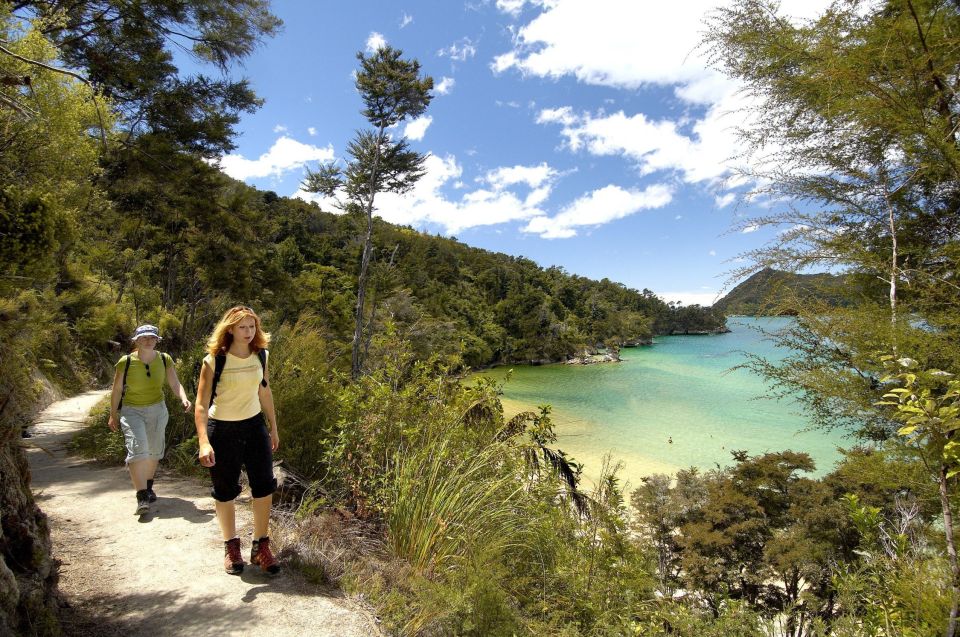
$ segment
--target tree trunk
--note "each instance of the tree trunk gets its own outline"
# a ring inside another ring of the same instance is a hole
[[[365,207],[367,226],[362,257],[360,274],[358,278],[358,287],[357,302],[355,310],[355,327],[352,345],[351,376],[355,381],[359,378],[362,364],[361,355],[361,349],[363,342],[363,321],[365,300],[369,266],[372,250],[372,238],[373,228],[372,215],[378,177],[380,158],[380,152],[385,126],[381,125],[376,138],[377,147],[372,170],[369,179],[367,199]]]
[[[368,276],[372,250],[372,195],[367,204],[367,228],[365,236],[360,273],[358,279],[358,286],[357,301],[355,309],[355,327],[352,344],[351,374],[354,380],[359,379],[361,367],[361,347],[363,340],[363,325],[364,309]]]
[[[890,279],[889,298],[891,313],[891,324],[894,329],[896,328],[897,314],[897,291],[898,247],[895,220],[893,207],[889,200],[889,196],[887,196],[887,205],[888,219],[891,235],[892,249]]]
[[[945,637],[955,637],[958,613],[958,601],[960,601],[960,571],[954,539],[954,533],[951,508],[948,491],[947,467],[941,461],[939,475],[939,488],[943,517],[947,551],[951,569],[951,605],[948,623],[945,633]]]

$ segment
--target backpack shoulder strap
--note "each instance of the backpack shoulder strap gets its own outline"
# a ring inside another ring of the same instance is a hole
[[[226,362],[226,353],[220,352],[214,358],[214,375],[211,390],[210,400],[208,407],[212,404],[216,394],[216,390]]]
[[[168,366],[168,361],[169,355],[165,353],[161,352],[160,351],[160,356],[163,363],[164,369],[166,370]],[[172,363],[172,359],[170,359],[171,361]]]
[[[127,377],[131,362],[131,355],[129,354],[124,357],[125,361],[123,374],[122,379],[122,387],[120,400],[117,409],[118,411],[122,408],[123,400],[127,387]]]
[[[260,361],[261,367],[264,372],[266,372],[267,362],[267,350],[263,349],[259,349],[257,353],[258,360]],[[266,388],[268,384],[265,377],[261,381],[261,385]]]

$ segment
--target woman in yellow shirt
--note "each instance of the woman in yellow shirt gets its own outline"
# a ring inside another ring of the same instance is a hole
[[[241,467],[245,468],[251,490],[254,522],[251,562],[270,574],[278,573],[279,566],[271,551],[268,531],[273,492],[276,488],[271,455],[279,446],[277,422],[269,380],[268,353],[269,335],[262,330],[260,319],[249,307],[237,306],[227,311],[216,326],[208,342],[208,355],[204,358],[199,380],[195,413],[200,463],[210,469],[217,515],[225,546],[224,569],[231,574],[240,574],[244,567],[240,542],[236,532],[235,499],[241,492],[240,475]]]
[[[165,380],[180,399],[185,412],[189,412],[192,405],[178,379],[172,359],[168,354],[157,352],[156,347],[161,338],[157,328],[152,325],[140,325],[132,337],[135,349],[117,362],[111,397],[111,408],[108,424],[112,431],[122,429],[127,451],[126,462],[137,497],[136,515],[145,515],[149,510],[149,505],[157,499],[152,488],[158,464],[164,453],[165,429],[169,417],[163,396],[163,385]]]

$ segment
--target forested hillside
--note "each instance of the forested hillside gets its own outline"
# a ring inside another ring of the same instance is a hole
[[[848,306],[854,302],[850,297],[860,287],[854,276],[843,276],[826,273],[814,274],[799,274],[765,268],[735,286],[711,307],[726,315],[766,316],[773,315],[796,315],[799,306],[822,303],[832,307]]]

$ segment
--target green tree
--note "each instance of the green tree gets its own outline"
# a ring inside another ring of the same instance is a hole
[[[347,149],[351,159],[344,170],[333,162],[320,166],[316,172],[308,171],[304,184],[304,190],[333,197],[342,191],[346,197],[345,209],[363,212],[366,224],[359,275],[351,362],[352,376],[357,379],[361,371],[367,289],[370,265],[373,254],[373,217],[376,195],[382,192],[403,193],[409,191],[423,174],[424,155],[410,149],[406,139],[393,140],[387,130],[409,118],[417,117],[425,111],[431,101],[432,77],[421,77],[419,61],[402,59],[403,51],[386,45],[367,55],[362,52],[357,54],[360,65],[355,84],[365,107],[362,113],[374,130],[359,131]]]
[[[957,555],[950,492],[950,482],[960,471],[960,442],[954,440],[955,433],[960,427],[960,380],[956,380],[952,374],[938,370],[918,370],[916,361],[906,358],[887,357],[886,363],[894,373],[882,381],[887,382],[894,381],[902,386],[889,390],[878,404],[894,407],[894,419],[904,423],[897,433],[919,449],[924,460],[934,473],[938,485],[947,553],[950,565],[952,598],[946,636],[951,637],[956,633],[958,610],[960,602],[960,566]]]
[[[33,21],[41,34],[57,48],[67,67],[83,70],[89,82],[110,98],[127,133],[120,141],[127,143],[146,132],[162,135],[179,148],[211,158],[231,149],[238,112],[250,110],[260,104],[246,82],[202,76],[181,77],[175,64],[172,49],[187,53],[200,63],[211,63],[220,70],[251,54],[264,38],[278,33],[281,23],[269,10],[266,0],[148,0],[131,3],[124,0],[83,0],[67,4],[42,0],[26,0],[13,3],[14,15]]]
[[[63,65],[55,50],[32,25],[17,23],[5,5],[0,8],[0,76],[16,81],[0,86],[0,358],[7,369],[0,377],[0,508],[4,519],[0,535],[0,575],[5,583],[0,589],[0,634],[57,635],[56,575],[47,520],[37,506],[29,485],[29,471],[20,438],[20,428],[32,419],[42,388],[35,373],[39,367],[65,384],[78,384],[73,360],[77,353],[75,339],[59,319],[63,301],[56,294],[55,284],[68,292],[74,283],[69,256],[81,233],[79,222],[86,207],[101,207],[105,198],[92,182],[101,148],[98,131],[110,125],[109,117],[99,118],[95,92],[71,74],[58,71]]]
[[[754,105],[754,116],[742,132],[753,162],[747,177],[765,185],[751,195],[770,197],[778,203],[774,213],[747,222],[782,226],[774,242],[749,254],[754,262],[737,276],[772,265],[789,271],[820,266],[851,273],[847,287],[853,309],[845,311],[802,302],[790,309],[798,314],[799,329],[783,339],[804,353],[771,373],[792,390],[806,391],[823,423],[837,422],[837,415],[869,413],[873,384],[883,372],[876,353],[907,348],[919,359],[934,358],[938,367],[960,358],[952,333],[958,297],[949,278],[957,262],[957,194],[960,187],[960,149],[957,145],[958,96],[946,79],[958,75],[956,48],[960,42],[960,7],[943,0],[888,0],[882,3],[836,2],[818,18],[804,22],[791,21],[767,0],[740,0],[714,13],[705,43],[720,70],[742,82]],[[917,315],[941,329],[917,335]]]

